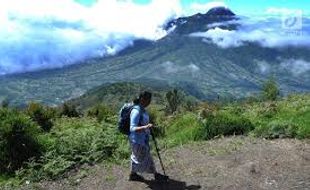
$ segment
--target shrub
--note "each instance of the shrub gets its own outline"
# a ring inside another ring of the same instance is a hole
[[[41,143],[44,147],[46,152],[38,162],[30,162],[29,165],[18,173],[20,178],[26,177],[35,180],[39,180],[43,178],[50,179],[54,179],[64,175],[66,171],[85,163],[92,164],[101,160],[107,160],[113,158],[114,156],[119,158],[125,155],[128,156],[123,147],[120,147],[121,139],[115,132],[115,126],[109,126],[109,124],[103,124],[107,127],[102,127],[96,120],[87,118],[60,118],[55,124],[51,131],[39,137]],[[33,166],[37,167],[36,171],[33,170]]]
[[[276,100],[280,93],[278,86],[274,78],[271,78],[266,81],[265,82],[262,87],[262,96],[264,100],[268,100],[272,101]]]
[[[91,117],[95,117],[96,118],[98,122],[104,121],[107,122],[111,121],[111,119],[114,114],[109,107],[103,104],[98,104],[100,105],[97,105],[91,108],[87,111],[87,116]]]
[[[53,124],[51,120],[55,117],[56,113],[56,112],[49,108],[47,108],[38,103],[35,103],[33,102],[28,105],[26,112],[30,117],[30,118],[38,124],[44,131],[48,131],[52,128]]]
[[[168,103],[167,108],[169,112],[170,110],[170,113],[174,113],[178,108],[181,104],[183,97],[183,96],[179,90],[175,89],[166,93],[166,98]]]
[[[297,133],[298,129],[298,126],[293,123],[288,121],[283,121],[276,120],[272,121],[266,125],[262,125],[256,128],[253,132],[255,136],[267,138],[272,138],[270,139],[276,138],[295,137]]]
[[[210,139],[216,136],[222,135],[226,136],[227,135],[236,135],[245,134],[250,131],[254,129],[253,125],[250,121],[239,114],[231,113],[230,112],[225,110],[221,110],[221,111],[216,112],[212,115],[211,115],[206,119],[204,119],[204,131],[203,138],[206,139]]]
[[[198,104],[198,101],[192,97],[190,96],[186,96],[184,99],[182,106],[185,110],[186,111],[190,111],[190,112],[194,111]]]
[[[205,102],[202,103],[201,102],[198,108],[199,109],[198,113],[199,111],[199,116],[201,119],[205,118],[209,118],[208,117],[213,115],[214,113],[220,109],[219,105],[217,104],[212,104]]]
[[[2,100],[1,105],[2,108],[8,108],[10,103],[9,99],[5,98],[6,99]]]
[[[276,103],[274,102],[264,102],[261,106],[261,108],[258,113],[262,116],[267,118],[271,118],[275,116],[276,115],[278,111],[278,107]]]
[[[195,141],[200,140],[202,139],[203,129],[203,124],[198,118],[195,114],[189,113],[186,114],[177,116],[171,124],[167,129],[168,143],[171,145],[175,145],[182,144],[186,143],[190,141]]]
[[[150,117],[150,123],[154,124],[156,126],[153,130],[156,137],[161,137],[165,136],[167,123],[168,122],[167,118],[163,112],[158,109],[160,109],[159,107],[151,106],[152,107],[148,108],[148,112]]]
[[[296,137],[302,139],[306,138],[310,138],[310,122],[308,122],[308,125],[302,126],[300,126],[297,132]]]
[[[79,117],[80,114],[79,113],[77,110],[75,105],[73,104],[65,103],[62,105],[61,114],[59,115],[63,116],[72,117]]]
[[[31,158],[40,156],[41,152],[40,146],[38,142],[36,137],[40,132],[39,127],[34,124],[27,116],[17,111],[10,110],[6,109],[0,109],[0,163],[0,171],[6,173],[11,173],[18,169],[27,161]]]

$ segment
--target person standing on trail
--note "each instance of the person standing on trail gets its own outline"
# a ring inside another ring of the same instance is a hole
[[[149,140],[150,138],[150,130],[155,126],[149,122],[149,115],[145,109],[149,105],[151,101],[152,95],[150,92],[144,91],[133,101],[134,105],[130,114],[130,132],[129,139],[131,147],[132,152],[131,157],[131,172],[129,178],[130,181],[142,181],[145,179],[141,176],[136,173],[150,173],[154,174],[155,180],[166,180],[166,176],[163,175],[156,172],[156,170],[154,162],[150,152]]]

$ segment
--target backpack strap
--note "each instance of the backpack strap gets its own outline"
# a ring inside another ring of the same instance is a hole
[[[141,127],[141,125],[143,118],[143,113],[140,106],[138,107],[140,108],[135,108],[134,106],[132,107],[130,113],[133,109],[137,109],[139,112],[140,119],[139,117],[139,123],[138,123]]]

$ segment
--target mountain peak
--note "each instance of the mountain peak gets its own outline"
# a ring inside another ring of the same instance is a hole
[[[214,23],[218,23],[232,20],[237,19],[235,14],[229,9],[225,7],[216,7],[212,8],[204,14],[200,13],[198,13],[194,15],[186,17],[182,17],[172,20],[166,24],[165,29],[168,30],[172,28],[174,28],[174,29],[173,33],[182,34],[189,34],[195,32],[199,32],[206,31],[210,28],[209,25]],[[234,28],[234,25],[229,27]]]
[[[226,7],[213,7],[215,8],[211,8],[206,14],[206,16],[230,16],[228,17],[232,16],[236,16],[235,15],[231,10]]]

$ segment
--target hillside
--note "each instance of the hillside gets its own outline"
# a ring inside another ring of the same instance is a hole
[[[201,102],[188,106],[185,100],[179,102],[179,108],[174,112],[169,109],[162,109],[168,105],[167,100],[158,95],[147,109],[151,117],[151,122],[157,126],[154,131],[157,137],[167,171],[172,180],[167,186],[171,189],[175,188],[186,189],[197,189],[201,188],[222,189],[233,188],[240,189],[252,187],[256,189],[288,189],[292,187],[299,189],[305,189],[309,184],[309,171],[310,105],[310,94],[299,94],[280,98],[274,101],[268,100],[263,101],[254,98],[236,102]],[[81,98],[75,100],[87,112],[77,113],[70,108],[64,106],[53,108],[34,103],[21,110],[4,107],[0,107],[0,155],[0,189],[97,189],[123,189],[135,187],[139,189],[161,189],[162,185],[148,179],[145,183],[129,183],[127,179],[130,150],[128,146],[128,139],[116,130],[118,117],[117,111],[100,104],[108,103],[105,98],[113,104],[126,98],[126,93],[122,96],[120,89],[131,90],[145,87],[138,84],[126,83],[121,83],[100,87],[89,92]],[[113,94],[116,98],[109,99]],[[88,105],[92,108],[89,112]]]
[[[232,15],[213,17],[222,11],[216,11],[210,15],[199,14],[177,20],[171,21],[172,25],[177,25],[176,29],[164,38],[153,42],[142,40],[135,41],[132,46],[113,56],[86,60],[78,64],[58,69],[46,70],[12,75],[0,76],[0,101],[6,98],[10,100],[12,105],[20,105],[32,100],[51,105],[57,105],[67,100],[81,96],[88,90],[103,84],[109,84],[117,82],[137,82],[150,86],[154,85],[162,87],[171,86],[181,88],[189,94],[201,100],[231,97],[238,98],[251,95],[258,92],[263,81],[270,76],[274,76],[280,85],[281,93],[286,94],[294,92],[310,92],[310,70],[301,70],[303,62],[299,62],[296,66],[291,65],[300,59],[310,63],[309,48],[293,46],[278,48],[263,47],[255,42],[250,42],[238,47],[228,48],[222,48],[213,43],[206,43],[203,38],[189,36],[189,33],[210,29],[209,24],[236,18]],[[228,27],[232,30],[238,26],[228,24]]]
[[[48,104],[58,104],[66,100],[82,95],[87,90],[105,83],[111,83],[121,81],[138,81],[142,83],[149,81],[160,84],[180,87],[195,97],[202,99],[213,99],[219,95],[224,97],[231,96],[239,97],[242,96],[247,96],[260,90],[259,87],[269,74],[260,73],[258,62],[264,62],[272,68],[271,72],[277,80],[283,93],[287,93],[297,91],[309,91],[310,87],[310,80],[309,73],[303,75],[297,76],[290,75],[287,70],[278,68],[280,63],[276,58],[280,56],[289,59],[291,55],[304,58],[307,61],[308,50],[295,48],[277,49],[262,48],[253,44],[231,49],[222,49],[212,44],[207,44],[198,39],[185,36],[172,36],[161,40],[156,43],[144,48],[105,59],[100,59],[90,60],[81,64],[60,69],[0,77],[0,83],[1,87],[0,92],[2,98],[6,97],[10,99],[13,104],[21,104],[31,100],[41,101]]]
[[[83,111],[100,104],[107,106],[114,111],[118,111],[122,107],[124,103],[128,102],[132,102],[135,97],[139,95],[143,91],[148,90],[146,91],[152,92],[152,104],[157,105],[161,107],[165,107],[167,103],[166,94],[170,91],[174,89],[169,86],[160,87],[155,83],[148,86],[139,83],[121,82],[122,83],[117,83],[101,85],[95,88],[90,90],[78,98],[71,99],[66,103],[72,104],[80,110]],[[187,101],[194,103],[200,102],[196,97],[191,96],[179,89],[177,89],[181,96],[182,96],[182,100]]]

